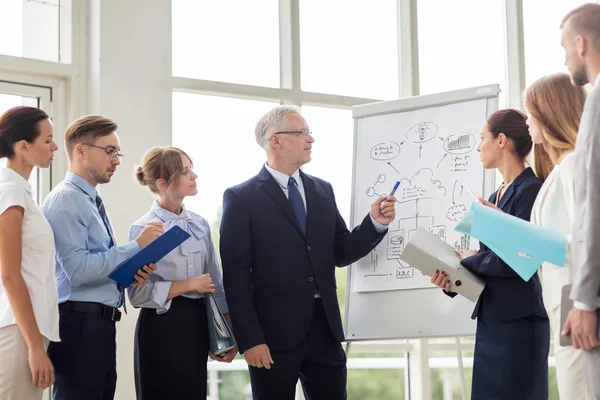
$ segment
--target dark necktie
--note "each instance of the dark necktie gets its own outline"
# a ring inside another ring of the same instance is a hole
[[[95,201],[100,215],[102,219],[108,234],[110,238],[110,243],[109,248],[112,248],[116,244],[109,220],[101,197],[98,194]],[[124,287],[121,283],[117,283],[118,289],[121,295],[121,300],[126,313],[126,309],[124,293]]]
[[[298,221],[304,235],[306,235],[306,212],[303,200],[299,191],[296,180],[292,177],[290,177],[288,182],[289,198],[290,203]]]

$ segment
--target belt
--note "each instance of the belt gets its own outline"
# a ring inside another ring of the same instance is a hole
[[[104,319],[112,322],[116,322],[120,321],[121,317],[121,312],[116,308],[110,307],[99,303],[91,302],[65,301],[67,302],[59,304],[59,310],[64,311],[69,311],[87,313],[99,315]]]

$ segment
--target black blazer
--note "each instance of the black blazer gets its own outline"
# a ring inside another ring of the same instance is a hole
[[[509,266],[485,245],[481,242],[479,252],[474,255],[463,260],[461,264],[484,279],[486,285],[476,304],[471,318],[482,317],[485,321],[496,322],[507,321],[532,316],[547,317],[542,297],[542,289],[538,274],[534,275],[527,283]],[[543,183],[535,175],[531,168],[526,168],[506,190],[498,205],[504,212],[529,221],[534,202]],[[490,196],[489,201],[495,204],[498,191]]]
[[[369,216],[350,233],[337,208],[332,187],[328,182],[300,172],[306,196],[307,216],[306,238],[302,233],[290,203],[279,185],[264,166],[258,175],[243,183],[224,191],[223,210],[220,231],[220,253],[222,261],[225,292],[236,339],[242,352],[259,344],[267,344],[272,351],[283,351],[295,348],[307,337],[312,322],[316,290],[320,294],[330,328],[335,338],[341,342],[344,338],[336,291],[335,266],[345,266],[365,256],[382,240],[386,233],[378,234]]]

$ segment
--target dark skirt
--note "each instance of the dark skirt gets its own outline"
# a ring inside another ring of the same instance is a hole
[[[473,370],[472,391],[471,400],[548,400],[548,360],[550,336],[549,319],[533,316],[515,320],[497,323],[478,318],[477,327]]]
[[[207,320],[204,299],[193,299],[177,297],[172,300],[170,308],[165,314],[157,314],[155,309],[143,308],[140,313],[136,328],[134,356],[135,381],[137,400],[193,399],[207,399],[207,360],[209,348]]]

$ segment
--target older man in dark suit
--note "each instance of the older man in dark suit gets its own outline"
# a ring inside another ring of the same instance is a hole
[[[249,366],[254,399],[294,400],[296,382],[300,379],[307,399],[346,399],[346,358],[341,345],[344,337],[336,291],[335,266],[345,266],[367,255],[385,236],[388,224],[395,218],[395,198],[383,196],[373,203],[369,215],[350,233],[337,208],[332,187],[328,182],[304,173],[299,168],[311,160],[311,148],[314,140],[298,108],[290,106],[279,106],[267,113],[257,124],[256,137],[258,144],[265,149],[268,160],[257,176],[224,192],[220,248],[224,274],[224,284],[235,336]]]

